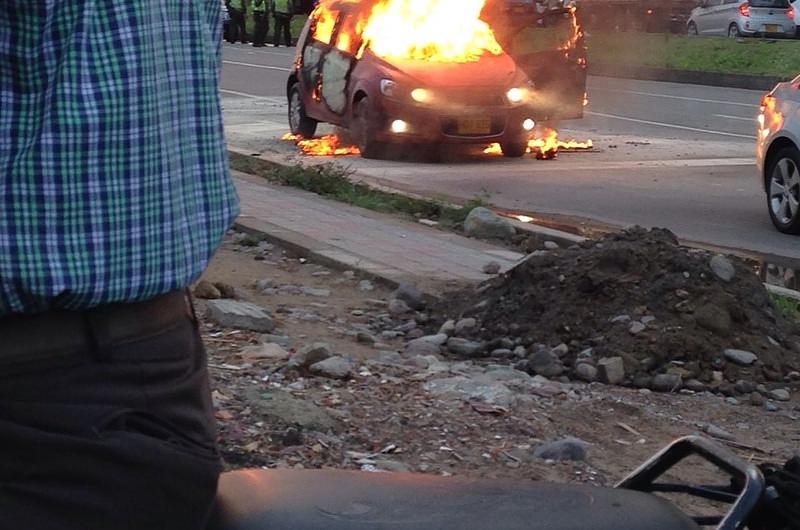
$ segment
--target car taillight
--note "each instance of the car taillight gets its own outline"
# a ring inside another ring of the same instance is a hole
[[[794,8],[790,6],[786,12],[786,15],[790,20],[794,20],[795,18],[795,12]]]
[[[739,6],[739,11],[741,15],[745,17],[749,17],[750,13],[750,8],[749,3],[745,2]]]

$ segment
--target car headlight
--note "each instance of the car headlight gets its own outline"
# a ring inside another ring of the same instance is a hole
[[[395,82],[389,79],[382,79],[380,83],[380,90],[383,95],[389,97],[397,97],[399,90],[399,85]]]
[[[412,90],[410,94],[413,100],[419,103],[424,103],[428,102],[432,99],[432,95],[430,91],[423,88],[417,88]]]
[[[506,92],[506,96],[509,102],[514,103],[518,103],[522,102],[525,97],[526,92],[523,88],[515,87],[510,89]]]

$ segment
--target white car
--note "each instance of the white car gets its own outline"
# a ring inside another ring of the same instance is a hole
[[[790,234],[800,234],[800,120],[797,115],[800,110],[800,76],[789,82],[780,83],[762,99],[761,112],[758,118],[757,160],[760,178],[766,193],[769,213],[773,223],[779,231]]]
[[[732,38],[746,36],[794,37],[796,33],[795,17],[796,13],[789,0],[701,0],[700,5],[691,12],[687,25],[687,30],[690,35],[726,35]]]

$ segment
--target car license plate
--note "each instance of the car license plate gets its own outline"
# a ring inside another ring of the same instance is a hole
[[[782,32],[782,26],[778,25],[765,25],[764,27],[764,31],[768,33],[778,33]]]
[[[475,117],[471,117],[469,118],[459,118],[457,121],[457,130],[458,134],[467,135],[473,135],[490,134],[492,125],[491,118]]]

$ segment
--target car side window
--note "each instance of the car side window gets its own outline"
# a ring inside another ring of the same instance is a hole
[[[338,27],[336,29],[336,40],[335,47],[339,50],[347,54],[356,56],[362,44],[361,34],[362,30],[362,21],[354,14],[349,14],[340,18]]]

